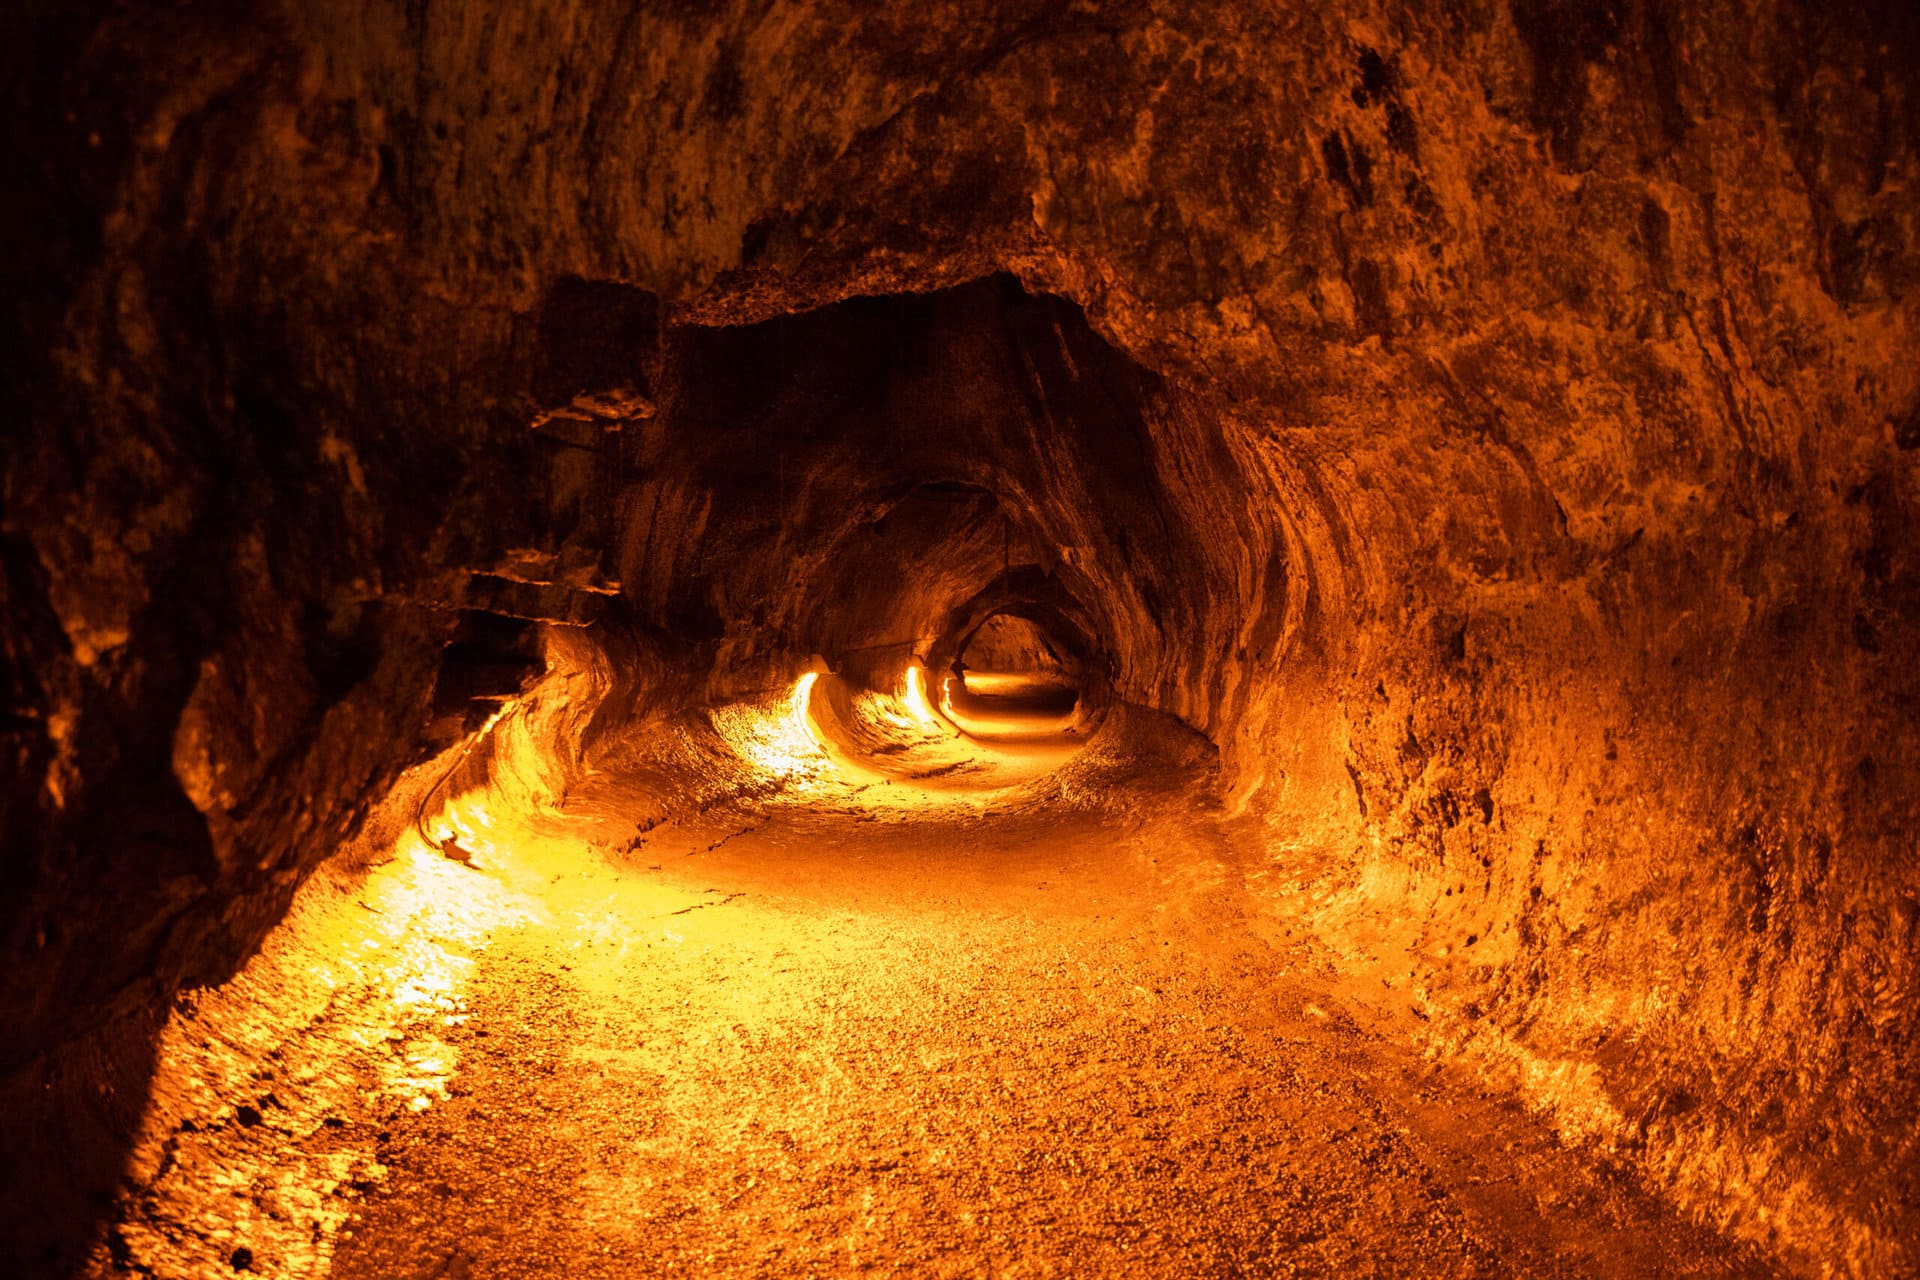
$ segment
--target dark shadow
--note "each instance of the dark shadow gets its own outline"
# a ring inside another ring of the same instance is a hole
[[[0,1276],[55,1279],[73,1274],[86,1260],[112,1210],[130,1146],[147,1103],[159,1035],[167,1019],[167,1002],[156,999],[153,1006],[142,1007],[44,1054],[0,1080]],[[106,1243],[110,1259],[119,1257],[110,1226]]]

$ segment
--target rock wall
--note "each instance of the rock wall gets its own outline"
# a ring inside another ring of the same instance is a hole
[[[1062,675],[1066,665],[1041,628],[1027,619],[1007,614],[995,614],[978,627],[968,639],[962,657],[971,666],[984,671]]]
[[[1686,1206],[1813,1269],[1892,1275],[1913,1265],[1920,883],[1914,857],[1920,278],[1915,19],[1906,7],[1747,3],[1278,5],[954,3],[847,11],[787,2],[651,8],[547,0],[518,5],[283,4],[245,13],[38,7],[5,57],[24,234],[8,267],[0,630],[5,1068],[43,1070],[49,1048],[229,969],[404,769],[458,744],[540,669],[537,626],[641,637],[650,699],[711,697],[778,682],[805,661],[941,644],[1023,543],[1021,592],[1070,618],[1119,695],[1179,716],[1219,744],[1235,811],[1314,899],[1321,933],[1382,1003],[1422,1016],[1437,1051],[1471,1054],[1579,1134],[1642,1166]]]

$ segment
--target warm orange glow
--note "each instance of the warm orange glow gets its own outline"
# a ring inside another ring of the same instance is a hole
[[[242,974],[169,1022],[151,1116],[134,1157],[136,1174],[194,1213],[234,1203],[229,1184],[301,1189],[280,1213],[221,1228],[313,1275],[352,1237],[348,1204],[323,1189],[394,1181],[378,1127],[431,1111],[448,1127],[476,1123],[462,1105],[464,1089],[489,1089],[489,1055],[532,1053],[585,1081],[609,1071],[647,1080],[670,1125],[633,1135],[623,1157],[650,1171],[738,1141],[737,1116],[829,1146],[851,1141],[830,1110],[757,1086],[739,1046],[839,1034],[819,1013],[822,989],[853,991],[865,1017],[925,1007],[889,984],[912,966],[861,960],[903,945],[919,956],[951,944],[952,921],[938,911],[918,914],[920,873],[885,860],[908,849],[933,858],[971,849],[976,822],[1071,755],[1077,741],[975,741],[939,717],[928,701],[926,671],[914,663],[894,691],[849,690],[810,670],[780,694],[709,711],[717,738],[739,756],[737,784],[756,795],[749,808],[692,809],[636,835],[632,814],[657,811],[660,795],[610,780],[554,811],[508,776],[455,795],[422,816],[372,868],[316,878]],[[286,1133],[319,1131],[324,1140],[234,1145],[235,1101],[262,1096],[257,1064],[276,1046],[293,1067],[273,1085]],[[563,1001],[580,1026],[615,1026],[644,1006],[647,1024],[584,1053],[539,1040],[547,1000]],[[221,1274],[232,1241],[147,1234],[134,1242],[143,1257],[192,1252],[202,1271]],[[912,1031],[931,1073],[971,1049],[944,1021]],[[773,826],[829,822],[832,838],[791,844],[757,834],[772,810]],[[858,877],[833,882],[840,849],[861,849]],[[875,901],[839,897],[878,874],[889,884]],[[1024,944],[1013,923],[980,952]],[[352,1126],[326,1130],[325,1116],[354,1115]],[[833,1057],[864,1062],[850,1040]],[[1072,858],[1041,877],[1056,884]]]
[[[1076,717],[1073,701],[1060,705],[1062,695],[1070,695],[1070,688],[1051,680],[1020,673],[968,672],[957,699],[951,675],[943,685],[942,712],[963,733],[981,743],[1001,744],[1055,742],[1073,729]]]
[[[1273,1206],[1208,1140],[1252,1126],[1248,1154],[1307,1149],[1288,1176],[1394,1188],[1374,1232],[1398,1241],[1408,1227],[1397,1206],[1429,1204],[1425,1171],[1362,1161],[1371,1144],[1327,1142],[1375,1113],[1350,1091],[1301,1093],[1288,1064],[1224,1075],[1216,1049],[1279,1054],[1331,1021],[1335,995],[1316,987],[1277,1037],[1272,989],[1214,935],[1214,828],[1179,789],[1137,793],[1117,815],[1102,784],[1047,779],[1079,745],[1059,724],[1060,686],[990,673],[957,693],[983,738],[928,718],[924,670],[911,667],[900,693],[845,689],[810,671],[781,693],[710,713],[744,794],[636,827],[634,815],[659,813],[661,774],[592,773],[552,809],[497,781],[450,798],[370,868],[321,874],[239,975],[176,1009],[161,1039],[152,1103],[130,1166],[157,1208],[119,1228],[126,1247],[177,1274],[229,1275],[236,1242],[297,1275],[391,1276],[393,1254],[469,1247],[459,1229],[420,1211],[453,1193],[509,1227],[481,1247],[511,1252],[531,1221],[539,1253],[650,1259],[663,1236],[690,1258],[731,1247],[809,1249],[820,1273],[843,1274],[843,1226],[811,1217],[854,1168],[877,1225],[864,1246],[881,1255],[955,1224],[945,1205],[993,1204],[991,1187],[1009,1185],[1058,1218],[1087,1209],[1079,1239],[1100,1242],[1114,1216],[1163,1201],[1170,1249],[1197,1258],[1216,1243],[1213,1222],[1168,1198],[1189,1184],[1253,1222]],[[1130,1244],[1061,1263],[1060,1274],[1132,1274]],[[981,1226],[966,1246],[985,1257],[997,1245]],[[1019,1244],[1038,1257],[1051,1237],[1034,1233]],[[1145,815],[1152,840],[1122,834]],[[477,855],[463,865],[433,841]],[[1038,802],[1061,806],[1037,825]]]
[[[435,843],[443,853],[455,848],[470,855],[491,856],[498,852],[494,843],[485,833],[493,826],[493,818],[484,804],[449,802],[429,828]]]
[[[819,673],[810,671],[801,675],[785,702],[766,704],[743,703],[715,709],[709,716],[714,728],[733,748],[763,771],[801,781],[830,763],[812,719],[810,704]]]
[[[940,726],[940,722],[926,696],[924,670],[917,662],[907,666],[905,678],[906,684],[905,702],[915,721],[924,728],[935,729]]]
[[[807,672],[800,677],[796,684],[791,700],[791,714],[793,722],[800,732],[817,746],[809,715],[809,708],[812,691],[819,675],[814,672]]]
[[[970,671],[966,678],[966,692],[978,697],[1011,697],[1020,695],[1036,687],[1051,687],[1051,682],[1022,673],[985,671]]]

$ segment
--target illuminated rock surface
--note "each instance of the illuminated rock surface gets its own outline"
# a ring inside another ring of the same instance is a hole
[[[664,815],[634,777],[694,776],[701,725],[664,726],[597,762],[556,816],[505,821],[493,795],[455,804],[466,867],[412,839],[367,875],[319,876],[243,975],[168,1028],[151,1127],[135,1151],[140,1181],[102,1255],[163,1274],[218,1273],[246,1246],[254,1270],[343,1276],[724,1273],[1109,1274],[1332,1273],[1769,1275],[1762,1261],[1676,1219],[1628,1180],[1562,1149],[1518,1108],[1343,1013],[1337,982],[1296,926],[1267,921],[1251,885],[1297,869],[1237,856],[1229,823],[1188,785],[1205,773],[1199,744],[1166,731],[1154,753],[1121,748],[1150,734],[1106,733],[1038,782],[985,788],[858,780],[803,733],[781,701],[716,712],[720,741],[775,767],[778,786],[749,798],[690,799]]]
[[[124,1264],[393,1275],[411,1242],[423,1267],[623,1268],[643,1246],[692,1266],[878,1265],[1115,1270],[1133,1220],[1167,1271],[1252,1267],[1616,1274],[1665,1266],[1894,1276],[1920,1268],[1920,821],[1920,226],[1916,18],[1902,4],[930,5],[846,9],[767,5],[276,5],[240,12],[30,5],[5,53],[14,222],[3,354],[0,1026],[7,1264],[24,1275]],[[978,751],[923,718],[976,627],[1009,608],[1038,626],[1079,691],[1070,720]],[[479,802],[517,834],[525,861],[414,845],[446,808]],[[715,845],[670,871],[647,852],[668,839]],[[809,674],[818,745],[788,704]]]

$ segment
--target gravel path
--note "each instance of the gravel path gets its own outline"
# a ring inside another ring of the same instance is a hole
[[[381,1157],[392,1173],[339,1250],[339,1277],[607,1275],[1502,1275],[1740,1274],[1737,1265],[1612,1178],[1579,1165],[1526,1120],[1450,1083],[1342,1016],[1304,949],[1288,955],[1257,939],[1239,910],[1238,873],[1209,815],[1176,795],[1156,793],[1083,807],[1044,803],[997,813],[958,803],[927,810],[813,796],[709,814],[695,827],[657,829],[619,864],[588,865],[543,888],[549,918],[496,933],[467,984],[454,1096],[392,1130]],[[616,822],[617,791],[580,806]]]
[[[1198,780],[1154,759],[1084,761],[1040,783],[979,794],[811,774],[667,821],[637,773],[604,774],[578,789],[561,812],[514,824],[470,806],[471,866],[412,841],[370,874],[317,880],[242,975],[175,1012],[119,1220],[91,1268],[96,1274],[337,1276],[345,1280],[539,1276],[1679,1276],[1766,1275],[1765,1268],[1668,1216],[1645,1194],[1417,1052],[1413,1027],[1358,1023],[1303,927],[1245,889],[1260,867],[1235,850]]]

